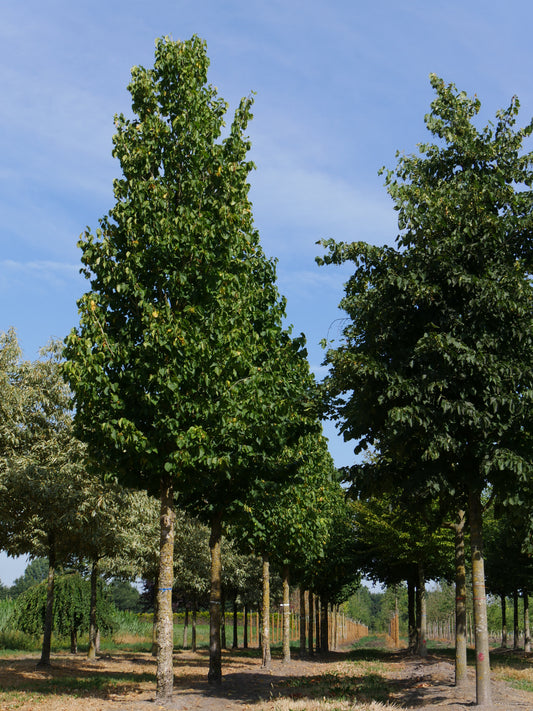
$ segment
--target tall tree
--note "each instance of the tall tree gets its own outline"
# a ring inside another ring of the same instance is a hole
[[[519,107],[516,97],[507,110],[497,112],[496,123],[479,130],[474,123],[481,103],[431,74],[431,83],[437,95],[425,123],[437,142],[420,145],[420,155],[400,155],[397,168],[387,173],[386,184],[395,203],[401,232],[396,248],[326,243],[330,251],[324,262],[337,263],[352,259],[358,267],[348,283],[342,305],[351,319],[344,332],[344,344],[327,352],[332,374],[327,379],[331,414],[339,419],[345,438],[358,440],[358,449],[376,444],[384,456],[402,462],[408,453],[417,452],[423,465],[408,478],[413,490],[452,491],[467,498],[470,528],[475,599],[477,704],[490,704],[489,658],[483,566],[481,496],[490,482],[496,498],[518,497],[521,483],[531,475],[532,465],[523,429],[529,430],[533,376],[531,353],[533,343],[531,270],[533,225],[532,154],[522,152],[522,141],[532,133],[533,124],[519,130],[514,127]]]
[[[61,377],[60,362],[61,344],[55,342],[41,352],[42,357],[34,363],[21,363],[20,385],[22,393],[22,408],[17,424],[19,445],[12,451],[0,480],[0,519],[4,535],[4,546],[11,555],[29,554],[48,558],[48,599],[40,666],[50,666],[50,653],[55,569],[71,552],[70,543],[80,525],[80,508],[87,495],[87,484],[85,474],[84,445],[73,436],[71,393]]]
[[[124,482],[161,496],[160,567],[158,577],[158,626],[157,699],[168,699],[173,692],[171,599],[175,493],[200,501],[211,528],[213,575],[211,599],[212,631],[209,680],[220,682],[220,647],[217,630],[220,617],[220,545],[225,506],[247,489],[250,478],[260,475],[267,460],[298,421],[303,402],[295,400],[295,387],[301,393],[299,364],[304,362],[305,351],[282,328],[284,304],[276,289],[274,263],[264,257],[252,219],[247,180],[252,164],[247,158],[249,143],[244,134],[251,115],[251,99],[242,99],[225,138],[221,139],[227,105],[207,82],[208,61],[205,44],[197,36],[186,42],[156,41],[154,68],[133,67],[130,88],[134,118],[115,117],[114,155],[120,160],[123,176],[114,182],[115,204],[94,235],[88,230],[80,241],[85,276],[91,280],[91,290],[79,301],[80,325],[66,340],[67,376],[76,396],[76,419],[93,455]]]

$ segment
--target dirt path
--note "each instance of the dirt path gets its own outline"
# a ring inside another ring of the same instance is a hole
[[[206,652],[197,653],[183,652],[176,655],[176,678],[174,699],[165,709],[195,711],[330,711],[353,709],[359,711],[393,708],[441,711],[474,710],[475,688],[473,670],[469,670],[468,685],[460,690],[453,687],[453,665],[441,657],[413,658],[401,653],[364,660],[350,660],[347,654],[337,653],[313,660],[295,660],[286,665],[275,659],[270,671],[262,670],[257,657],[226,653],[223,662],[224,678],[221,688],[214,688],[206,682],[207,662]],[[52,669],[43,672],[35,668],[36,658],[22,656],[0,659],[0,711],[150,711],[158,711],[162,707],[154,701],[155,660],[147,654],[117,654],[103,657],[94,663],[78,656],[60,655],[54,659]],[[533,710],[533,693],[517,691],[495,677],[493,684],[494,708],[509,711]]]

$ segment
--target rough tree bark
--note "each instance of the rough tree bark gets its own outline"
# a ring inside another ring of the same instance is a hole
[[[418,563],[418,578],[416,592],[417,614],[417,652],[422,657],[427,657],[427,643],[426,639],[427,635],[427,620],[426,603],[425,580],[425,573],[422,565]]]
[[[98,570],[98,561],[94,560],[92,563],[90,581],[90,602],[89,625],[89,646],[87,656],[90,659],[96,659],[97,637],[98,630],[97,625],[97,592]]]
[[[305,658],[306,654],[306,593],[303,587],[304,586],[300,586],[299,592],[300,602],[300,638],[299,655],[300,659]]]
[[[459,687],[464,685],[467,680],[467,650],[466,627],[467,619],[466,596],[466,575],[465,552],[465,523],[466,517],[464,509],[458,509],[456,521],[454,528],[455,538],[455,553],[456,597],[455,611],[456,623],[455,669],[455,685]]]
[[[221,633],[222,575],[221,552],[222,524],[222,513],[218,512],[211,520],[210,550],[211,556],[211,577],[210,600],[210,637],[208,682],[221,685],[222,678],[221,657]]]
[[[329,602],[323,595],[321,599],[320,632],[320,649],[322,653],[327,653],[329,650],[329,627],[328,612]]]
[[[526,587],[523,591],[524,622],[524,652],[528,654],[531,650],[530,623],[529,614],[529,603],[528,590]]]
[[[320,652],[321,638],[321,628],[320,621],[321,601],[319,596],[315,594],[315,648],[316,652]]]
[[[282,637],[283,663],[287,663],[291,661],[290,644],[290,596],[289,573],[289,565],[284,564],[282,569],[283,591],[282,616]]]
[[[266,669],[270,669],[271,663],[270,634],[270,585],[269,558],[268,554],[264,554],[262,568],[263,589],[262,604],[262,632],[261,639],[262,661],[261,666]]]
[[[309,608],[308,631],[308,652],[311,657],[314,653],[314,618],[315,620],[314,609],[315,597],[313,593],[309,591]]]
[[[233,630],[232,649],[238,649],[238,621],[237,598],[237,594],[235,593],[233,597]]]
[[[55,576],[56,560],[55,545],[55,538],[53,534],[49,532],[48,537],[48,555],[49,565],[47,579],[47,593],[41,657],[36,667],[43,668],[50,667],[50,661],[51,643],[53,619],[53,609]]]
[[[487,615],[482,537],[482,515],[481,492],[470,490],[469,495],[469,512],[472,558],[472,579],[475,639],[476,665],[476,704],[486,707],[490,707],[492,702],[491,695],[489,645],[487,619]]]
[[[417,635],[416,612],[416,586],[411,576],[407,581],[408,605],[408,652],[411,654],[415,654],[417,647]]]
[[[160,538],[160,554],[157,595],[157,669],[156,676],[157,680],[156,697],[157,701],[165,702],[171,699],[173,690],[173,622],[172,599],[173,574],[174,536],[174,522],[175,518],[174,505],[174,492],[170,477],[163,477],[161,483]]]
[[[248,648],[249,624],[249,607],[246,602],[244,605],[244,617],[243,640],[243,648],[246,649]]]

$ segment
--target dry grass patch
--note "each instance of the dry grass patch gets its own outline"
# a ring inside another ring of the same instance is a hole
[[[324,699],[311,701],[306,699],[299,700],[281,699],[266,706],[256,707],[262,711],[383,711],[397,709],[401,708],[388,703],[384,704],[377,702],[362,703],[347,701],[336,701]]]

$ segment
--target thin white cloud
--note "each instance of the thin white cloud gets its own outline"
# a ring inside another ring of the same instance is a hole
[[[0,261],[0,290],[8,289],[16,285],[20,286],[30,279],[33,287],[39,284],[49,288],[60,289],[66,286],[71,286],[73,282],[81,278],[79,272],[79,264],[73,264],[44,260],[28,261],[24,262],[6,259]]]
[[[393,241],[397,231],[394,211],[386,194],[382,198],[332,175],[317,169],[309,169],[302,166],[285,164],[277,166],[271,165],[261,170],[254,178],[252,197],[256,221],[262,232],[262,236],[268,240],[274,231],[278,236],[275,245],[275,251],[280,253],[303,249],[317,251],[317,239],[332,237],[339,241],[361,240],[377,243]]]

